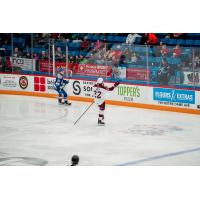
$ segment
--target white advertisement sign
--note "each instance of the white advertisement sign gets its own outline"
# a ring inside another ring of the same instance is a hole
[[[4,74],[0,74],[0,90],[8,90],[25,91],[33,91],[33,83],[32,85],[33,80],[33,76],[21,75]]]
[[[139,103],[143,103],[147,102],[148,94],[148,90],[146,87],[142,86],[130,85],[120,84],[119,86],[112,91],[107,91],[106,96],[107,97],[106,99],[110,100],[121,101]],[[96,83],[93,81],[75,80],[71,80],[70,82],[69,91],[71,96],[77,96],[93,98],[93,85]],[[111,87],[115,84],[113,83],[105,83],[106,86]]]
[[[152,87],[143,86],[137,85],[125,84],[121,84],[112,91],[107,91],[106,99],[111,100],[123,102],[127,102],[147,104],[152,105],[167,106],[188,109],[193,109],[200,110],[200,91],[188,90],[170,88]],[[53,86],[54,84],[55,78],[53,77],[38,76],[24,75],[0,74],[0,90],[22,91],[26,91],[30,92],[52,94],[57,94]],[[68,94],[70,96],[82,97],[93,98],[93,85],[97,82],[75,79],[71,79],[64,89]],[[111,87],[115,84],[113,83],[105,83],[106,86]]]
[[[16,57],[10,57],[11,62],[14,67],[19,67],[23,69],[24,70],[31,70],[35,71],[36,64],[35,63],[35,59],[20,58]]]

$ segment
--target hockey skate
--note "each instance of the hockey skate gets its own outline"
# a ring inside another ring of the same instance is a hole
[[[71,106],[71,103],[67,101],[65,101],[64,104],[69,106],[70,104]]]
[[[64,103],[63,104],[62,99],[58,99],[58,103],[59,105],[63,105]]]
[[[104,126],[105,124],[106,123],[101,120],[98,120],[98,126]]]

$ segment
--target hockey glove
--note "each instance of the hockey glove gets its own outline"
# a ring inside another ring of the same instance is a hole
[[[116,87],[121,83],[118,81],[114,83],[114,87]]]

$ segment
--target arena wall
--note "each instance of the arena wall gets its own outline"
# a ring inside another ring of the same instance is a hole
[[[194,114],[200,114],[200,91],[177,89],[172,88],[156,87],[139,85],[125,84],[120,84],[115,90],[111,92],[107,92],[107,99],[106,103],[114,105],[135,107],[149,109],[161,110],[177,112],[189,113]],[[53,88],[53,84],[55,79],[54,77],[30,75],[1,74],[0,75],[0,94],[24,95],[33,96],[56,98],[57,94]],[[86,80],[76,79],[71,79],[69,83],[65,88],[69,95],[69,99],[74,100],[91,102],[93,99],[93,94],[92,89],[95,82]],[[114,84],[106,81],[106,85],[111,86]]]

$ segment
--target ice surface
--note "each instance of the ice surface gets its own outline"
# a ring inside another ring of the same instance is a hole
[[[0,165],[70,165],[70,159],[73,154],[78,154],[80,157],[80,165],[98,166],[101,165],[149,165],[200,165],[200,116],[196,115],[158,111],[134,108],[106,105],[105,117],[106,127],[101,127],[97,126],[98,110],[94,104],[84,117],[74,126],[73,124],[89,105],[88,103],[73,101],[71,106],[58,105],[56,100],[47,98],[9,95],[0,95]]]

